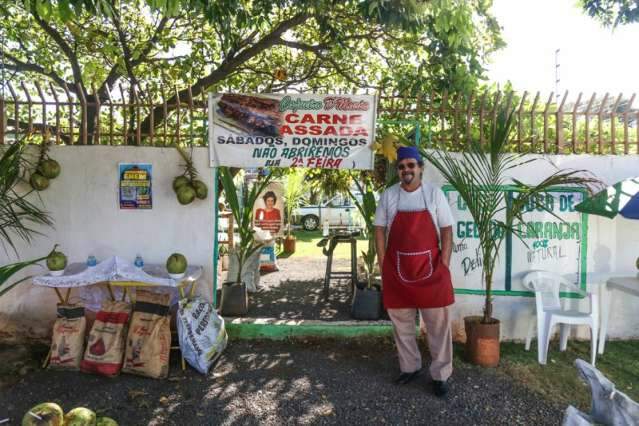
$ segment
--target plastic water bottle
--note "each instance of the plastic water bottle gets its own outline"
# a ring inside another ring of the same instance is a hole
[[[144,262],[140,254],[139,253],[136,257],[134,261],[134,265],[138,268],[142,268],[144,266]]]
[[[348,227],[347,230],[350,234],[352,232],[353,228],[353,222],[351,212],[349,208],[347,211],[347,223]]]
[[[87,267],[94,267],[97,265],[97,261],[94,255],[89,255],[86,262]]]
[[[326,218],[326,220],[324,220],[322,230],[322,236],[324,237],[328,237],[329,235],[329,222]]]

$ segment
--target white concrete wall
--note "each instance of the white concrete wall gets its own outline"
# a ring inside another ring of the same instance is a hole
[[[208,153],[205,148],[195,149],[194,156],[198,170],[209,186],[209,199],[186,206],[179,205],[171,188],[172,178],[181,172],[181,160],[174,149],[122,147],[57,147],[50,154],[62,165],[62,173],[41,196],[44,204],[55,220],[55,229],[43,229],[45,237],[36,237],[32,245],[19,244],[20,259],[31,259],[46,254],[56,242],[72,261],[84,261],[90,252],[100,259],[115,254],[131,259],[139,252],[147,262],[163,262],[170,253],[177,251],[184,253],[191,263],[203,265],[206,271],[200,291],[210,298],[212,282],[213,224],[212,171],[208,166]],[[588,232],[588,272],[633,275],[637,273],[634,264],[639,254],[639,222],[618,218],[613,220],[590,216]],[[42,337],[48,335],[54,314],[56,298],[52,290],[33,287],[28,282],[19,286],[0,300],[0,339],[18,336]],[[535,183],[554,171],[556,167],[588,170],[608,184],[639,174],[639,157],[635,156],[549,156],[516,170],[517,177],[528,183]],[[149,211],[127,211],[119,209],[117,164],[122,162],[144,162],[153,164],[153,209]],[[504,339],[524,339],[534,302],[532,298],[507,296],[495,297],[495,316],[502,320],[502,335]],[[639,298],[623,297],[617,299],[611,317],[609,336],[613,338],[639,337]],[[455,335],[463,337],[461,318],[467,315],[480,315],[484,297],[473,295],[457,295],[455,309]],[[442,185],[444,180],[427,164],[424,178]],[[15,256],[0,253],[0,265],[16,260]],[[587,337],[586,329],[578,331],[579,337]],[[29,272],[38,273],[42,269],[32,268]]]
[[[182,252],[191,264],[203,265],[205,270],[199,291],[210,298],[212,291],[212,267],[214,224],[212,170],[208,165],[208,149],[200,148],[194,149],[194,160],[201,177],[209,186],[209,197],[205,200],[196,200],[186,207],[179,204],[172,189],[172,178],[182,173],[182,160],[174,148],[109,147],[104,146],[80,147],[53,147],[49,155],[60,163],[62,172],[41,195],[42,202],[55,221],[55,228],[42,228],[44,236],[35,238],[32,245],[19,243],[20,259],[27,260],[46,255],[56,242],[72,262],[84,262],[90,253],[100,260],[116,254],[132,261],[139,252],[146,263],[163,263],[172,252]],[[49,333],[51,321],[55,316],[56,295],[51,289],[36,287],[27,282],[18,286],[0,300],[0,338],[27,334],[33,337],[40,337]],[[153,206],[152,210],[120,210],[118,196],[118,163],[152,163]],[[0,265],[17,260],[13,253],[5,253],[0,251]],[[43,273],[40,267],[31,267],[29,273]],[[36,195],[32,200],[39,202]]]
[[[632,221],[619,216],[613,220],[598,216],[589,215],[588,226],[587,257],[587,271],[589,278],[597,277],[587,284],[588,291],[596,286],[595,281],[605,281],[606,276],[630,275],[635,276],[638,272],[635,266],[635,261],[639,256],[639,221]],[[529,184],[538,183],[559,168],[588,171],[608,185],[629,177],[639,176],[639,156],[607,156],[571,155],[569,156],[536,156],[539,160],[521,167],[513,171],[513,176]],[[510,296],[495,296],[494,301],[494,316],[502,321],[502,338],[507,339],[525,339],[528,322],[534,319],[531,315],[534,310],[534,298]],[[609,338],[639,338],[639,298],[635,297],[616,297],[612,308],[608,332]],[[463,329],[463,317],[469,315],[481,315],[484,298],[479,295],[456,295],[454,321],[457,334]],[[441,185],[445,183],[441,175],[427,163],[424,179]],[[583,299],[566,301],[587,310],[588,302]],[[590,335],[587,329],[583,327],[574,333],[581,338],[586,338]]]

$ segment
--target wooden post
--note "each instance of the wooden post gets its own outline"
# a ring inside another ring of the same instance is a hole
[[[485,90],[481,98],[479,116],[480,136],[479,141],[482,146],[484,143],[484,115],[486,103],[486,97],[487,93]]]
[[[113,99],[111,95],[110,90],[107,85],[106,87],[105,85],[108,101],[109,99],[109,145],[111,146],[113,145],[114,133],[114,106]]]
[[[538,91],[534,99],[531,109],[531,152],[534,152],[536,144],[536,131],[535,116],[537,104],[540,96],[540,92]]]
[[[58,96],[56,91],[52,83],[50,81],[49,85],[51,92],[55,102],[55,122],[56,144],[60,145],[61,141],[61,119],[60,104]]]
[[[603,155],[603,140],[602,136],[603,130],[603,123],[602,125],[603,117],[603,113],[607,100],[609,96],[609,93],[606,93],[600,105],[598,113],[598,153]]]
[[[522,134],[523,118],[522,116],[525,103],[528,92],[524,90],[520,103],[517,114],[517,151],[522,153],[522,148],[523,136]]]
[[[92,140],[93,140],[93,144],[101,145],[100,141],[101,123],[100,114],[101,116],[101,103],[98,92],[96,90],[95,85],[92,84],[92,90],[95,102],[94,103],[96,110],[96,122],[95,129]]]
[[[620,93],[617,98],[612,107],[610,116],[611,136],[611,151],[613,155],[616,154],[616,113],[617,109],[623,95]]]
[[[19,137],[20,126],[19,119],[19,101],[13,88],[10,82],[7,81],[6,85],[8,87],[13,99],[14,107],[14,137],[15,141],[18,141]]]
[[[128,118],[127,120],[128,111],[126,97],[121,82],[118,86],[120,91],[122,102],[121,107],[122,105],[123,127],[123,145],[128,145]]]
[[[593,104],[596,99],[596,92],[592,94],[592,95],[587,106],[585,113],[585,153],[589,153],[590,133],[590,117],[591,109]]]
[[[32,106],[32,100],[29,93],[23,80],[21,80],[20,83],[21,87],[23,90],[27,99],[28,115],[28,133],[31,135],[33,132],[33,127]]]
[[[580,104],[582,96],[582,92],[580,92],[572,110],[572,139],[571,137],[572,145],[572,152],[575,153],[577,152],[577,120],[578,108]]]
[[[42,108],[42,123],[41,134],[43,138],[43,143],[47,143],[48,139],[47,132],[47,127],[46,100],[44,96],[41,88],[37,81],[33,81],[39,96]]]
[[[453,138],[456,149],[459,144],[459,139],[458,128],[462,126],[459,125],[459,107],[460,101],[462,97],[460,93],[457,93],[456,98],[454,102],[453,122],[452,126],[453,132]]]
[[[196,139],[194,134],[193,133],[193,124],[194,120],[193,115],[193,99],[191,86],[189,86],[187,90],[187,101],[189,112],[189,143],[192,144],[195,139]]]
[[[165,95],[164,87],[162,84],[161,88],[161,92],[163,104],[163,111],[164,115],[163,124],[163,146],[167,145],[168,120],[168,107]]]
[[[474,91],[471,91],[468,99],[468,103],[466,113],[466,144],[468,147],[471,143],[472,137],[472,130],[471,126],[472,120],[473,105],[474,97]]]
[[[136,145],[139,146],[141,145],[141,115],[140,111],[141,107],[138,96],[137,92],[135,89],[135,85],[132,85],[131,88],[134,105],[136,121]]]
[[[74,142],[73,119],[73,101],[71,97],[70,93],[66,84],[65,85],[64,83],[63,88],[65,92],[69,109],[69,145],[73,145],[75,141]]]
[[[179,95],[179,91],[177,86],[174,87],[176,99],[176,133],[177,143],[178,147],[180,145],[181,137],[180,127],[181,125],[181,103]]]
[[[81,138],[82,144],[85,145],[87,144],[87,134],[88,130],[87,121],[88,116],[87,107],[87,103],[84,91],[82,86],[78,82],[76,85],[79,96],[80,104],[82,109],[81,112]]]
[[[3,145],[5,142],[5,103],[4,98],[0,92],[0,145]]]
[[[563,108],[568,95],[568,91],[566,90],[560,105],[559,106],[556,113],[556,146],[555,146],[557,155],[558,154],[563,152],[564,133],[563,128]]]
[[[544,118],[543,119],[543,152],[546,153],[548,152],[548,125],[549,109],[552,102],[553,97],[554,93],[551,92],[547,101],[543,114]]]
[[[446,88],[443,93],[442,99],[441,101],[439,110],[440,114],[440,136],[439,140],[440,144],[439,148],[444,150],[446,145],[445,134],[445,107],[448,96],[448,92]]]
[[[629,113],[635,98],[636,93],[633,93],[631,97],[626,106],[624,113],[624,153],[629,155],[629,134],[628,129]]]

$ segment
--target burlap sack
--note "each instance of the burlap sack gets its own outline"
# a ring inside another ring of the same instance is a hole
[[[84,307],[75,305],[65,305],[59,304],[57,307],[57,319],[54,323],[52,341],[50,352],[49,368],[58,369],[79,370],[84,348],[84,342],[86,327],[86,321]]]
[[[136,290],[136,301],[128,335],[123,372],[141,375],[156,378],[164,378],[168,377],[171,339],[169,309],[170,295],[153,293],[143,290]]]
[[[101,309],[96,315],[96,319],[91,330],[85,353],[80,367],[83,372],[95,373],[107,376],[114,376],[119,374],[122,364],[125,346],[126,327],[128,322],[131,311],[131,306],[128,302],[108,301],[104,301]]]

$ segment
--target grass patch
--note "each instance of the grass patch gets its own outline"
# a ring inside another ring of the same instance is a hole
[[[585,411],[589,411],[590,407],[591,395],[589,387],[581,379],[574,364],[575,359],[579,358],[590,361],[590,341],[569,341],[566,352],[559,352],[559,341],[553,341],[549,350],[547,365],[543,366],[537,363],[536,339],[534,340],[530,351],[526,352],[522,343],[501,342],[501,364],[498,370],[550,400],[555,401],[564,406],[571,404]],[[614,341],[607,342],[605,352],[602,356],[597,357],[596,367],[610,380],[614,383],[617,389],[625,393],[635,401],[639,401],[639,341]]]
[[[282,252],[281,250],[276,253],[279,258],[290,258],[313,257],[323,256],[321,247],[317,247],[317,243],[322,239],[322,234],[321,230],[313,231],[306,231],[301,230],[293,232],[296,238],[296,251],[291,255]],[[350,245],[345,243],[341,243],[336,246],[333,256],[337,259],[350,259]],[[357,253],[359,257],[362,251],[366,249],[365,242],[367,241],[366,238],[360,235],[357,239]]]

